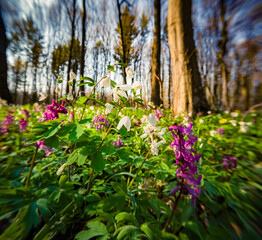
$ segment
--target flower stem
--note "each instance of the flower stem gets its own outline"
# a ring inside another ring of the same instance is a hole
[[[138,169],[135,175],[128,186],[128,188],[132,188],[131,187],[135,179],[143,166],[151,151],[151,147],[149,150],[150,151],[148,151],[146,156],[144,160]]]
[[[176,209],[177,205],[182,193],[183,192],[179,191],[179,194],[176,198],[174,202],[173,200],[172,210],[170,215],[165,224],[164,229],[163,227],[163,232],[165,232],[169,225],[172,219]]]
[[[34,154],[32,159],[30,168],[28,176],[26,181],[26,185],[24,186],[28,187],[29,185],[30,179],[34,165],[34,164],[36,157],[37,152],[39,148],[40,147],[36,147]]]
[[[96,150],[96,151],[100,148],[101,148],[103,144],[111,129],[113,125],[121,110],[121,109],[120,107],[113,121],[109,127],[106,133],[106,134],[102,140],[102,141]],[[87,193],[88,195],[91,189],[91,184],[92,178],[94,174],[94,170],[92,168],[92,171],[90,175],[88,184],[87,189]]]

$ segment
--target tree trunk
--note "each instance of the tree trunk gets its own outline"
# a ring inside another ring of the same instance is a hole
[[[85,56],[85,42],[86,32],[85,34],[86,30],[85,28],[86,22],[86,11],[85,0],[83,0],[83,8],[82,25],[82,38],[81,55],[81,61],[80,72],[80,76],[84,77],[84,72]],[[84,85],[82,86],[80,86],[80,93],[82,97],[85,93],[85,89]]]
[[[196,52],[193,36],[193,29],[191,17],[191,12],[192,0],[169,0],[168,13],[168,39],[170,50],[172,65],[173,98],[172,105],[173,114],[181,114],[185,112],[189,113],[190,112],[206,111],[208,108],[208,104],[204,94],[203,88],[197,63]]]
[[[70,77],[71,65],[72,57],[72,53],[74,41],[75,33],[75,23],[76,7],[76,0],[73,0],[73,15],[71,23],[72,27],[71,32],[71,37],[69,53],[69,57],[67,73],[67,81],[69,81]],[[67,82],[67,87],[66,92],[69,93],[69,85]]]
[[[161,4],[160,0],[154,0],[154,40],[153,44],[152,61],[152,66],[151,87],[151,100],[154,104],[159,106],[161,104],[160,93],[160,69],[161,39],[161,17],[160,19],[161,11]]]
[[[118,12],[119,23],[121,34],[122,47],[123,53],[123,63],[126,63],[126,52],[124,38],[123,28],[122,24],[121,7],[119,1],[120,0],[117,0],[117,4]],[[123,72],[123,83],[125,84],[127,83],[126,78],[126,76],[125,67],[121,67]]]
[[[8,104],[12,102],[11,95],[8,88],[7,79],[7,59],[6,55],[7,41],[4,23],[2,17],[1,12],[0,15],[0,63],[1,61],[0,68],[0,86],[1,84],[0,91],[0,98],[7,100]]]

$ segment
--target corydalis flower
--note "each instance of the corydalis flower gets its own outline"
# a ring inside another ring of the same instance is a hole
[[[43,117],[39,119],[39,122],[44,121],[58,119],[59,117],[59,113],[67,114],[68,112],[68,110],[63,106],[65,102],[64,99],[61,104],[58,104],[53,98],[52,104],[48,106],[46,106],[46,110],[43,114]]]
[[[217,131],[220,135],[223,135],[224,133],[224,129],[222,128],[218,128]]]
[[[161,110],[159,109],[155,109],[157,110],[154,110],[155,115],[157,119],[157,120],[161,120],[160,119],[163,115]]]
[[[119,149],[120,148],[123,146],[123,143],[121,139],[120,140],[120,136],[118,136],[118,140],[116,142],[112,142],[112,145],[117,145]]]
[[[26,118],[29,118],[30,116],[29,110],[28,112],[26,109],[22,109],[24,110],[22,111]]]
[[[20,120],[19,121],[19,130],[21,131],[26,130],[28,125],[27,121],[23,118]]]
[[[193,125],[191,122],[188,126],[181,126],[183,125],[177,126],[176,125],[169,127],[169,129],[174,137],[174,141],[171,144],[176,156],[176,164],[178,167],[176,171],[178,177],[182,181],[178,181],[177,185],[172,189],[170,193],[173,194],[179,190],[183,192],[192,196],[191,201],[192,199],[192,205],[195,205],[196,197],[199,196],[201,190],[199,186],[201,183],[202,175],[198,175],[196,163],[199,162],[201,155],[196,153],[196,152],[193,148],[194,143],[198,140],[192,133],[194,133],[192,129]],[[184,137],[188,137],[188,140],[185,140]]]
[[[52,153],[53,149],[54,148],[50,148],[44,145],[44,140],[40,140],[40,141],[34,143],[35,146],[40,148],[41,149],[45,151],[45,155],[48,156]]]
[[[222,164],[224,168],[228,168],[233,167],[231,168],[236,168],[237,164],[236,162],[236,158],[224,155],[223,157],[223,161]]]
[[[40,101],[44,101],[48,96],[48,94],[42,92],[38,95],[40,95],[39,100]]]
[[[14,122],[14,116],[10,114],[14,113],[14,111],[8,111],[8,112],[5,119],[1,122],[1,130],[0,132],[5,133],[7,132],[10,127]]]
[[[99,131],[104,127],[107,126],[108,128],[109,124],[109,123],[106,117],[105,117],[101,114],[98,115],[100,116],[95,117],[93,120],[96,130],[100,130]]]
[[[134,73],[135,74],[134,70],[129,67],[126,67],[126,72],[127,78],[133,78]]]
[[[131,125],[131,121],[129,117],[128,116],[124,116],[119,122],[117,126],[118,131],[119,130],[123,127],[121,126],[125,126],[128,132],[129,130],[130,132]]]

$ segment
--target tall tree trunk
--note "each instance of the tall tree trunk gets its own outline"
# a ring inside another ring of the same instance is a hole
[[[154,104],[159,106],[161,104],[160,93],[160,66],[161,42],[161,17],[160,19],[161,11],[161,1],[159,0],[154,0],[154,40],[153,44],[152,61],[152,66],[151,87],[151,100]]]
[[[86,26],[86,9],[85,0],[83,0],[83,8],[82,25],[82,38],[81,55],[81,61],[80,72],[80,76],[84,77],[84,72],[85,56],[85,42],[86,32],[85,34],[86,30],[85,28]],[[81,97],[82,96],[85,94],[85,89],[84,85],[82,86],[80,86]]]
[[[197,63],[196,52],[193,36],[193,29],[191,15],[192,0],[169,0],[168,11],[168,39],[170,50],[172,65],[173,98],[172,105],[173,114],[180,114],[186,112],[191,112],[206,111],[208,108],[208,104],[204,94],[203,88]]]
[[[119,0],[117,0],[117,4],[118,12],[119,23],[121,34],[122,47],[123,53],[123,63],[126,63],[126,52],[124,38],[123,28],[122,21],[121,6]],[[123,80],[124,84],[128,83],[126,81],[126,76],[125,67],[122,67],[123,76]]]
[[[228,97],[227,85],[228,81],[228,74],[227,67],[225,61],[226,49],[226,45],[228,41],[227,24],[227,22],[225,18],[226,11],[225,0],[220,0],[219,5],[220,3],[220,8],[221,14],[220,16],[222,25],[221,36],[221,40],[219,43],[219,47],[218,62],[220,66],[221,71],[222,87],[222,104],[224,109],[229,110]]]
[[[69,82],[70,77],[71,65],[72,57],[72,53],[74,41],[75,35],[75,23],[76,7],[76,0],[73,0],[73,16],[71,20],[71,27],[72,25],[71,33],[71,37],[69,53],[69,57],[67,73],[67,79]],[[66,92],[69,93],[69,85],[67,82],[67,87]]]
[[[7,100],[8,103],[11,103],[12,101],[10,92],[8,88],[7,79],[7,59],[6,55],[7,41],[4,23],[2,18],[1,11],[0,14],[0,63],[1,61],[0,68],[0,86],[1,84],[0,91],[0,98]]]
[[[32,99],[32,103],[35,103],[37,100],[37,86],[36,88],[37,84],[37,67],[34,67],[33,80],[33,84]]]

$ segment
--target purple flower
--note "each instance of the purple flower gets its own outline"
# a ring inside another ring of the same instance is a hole
[[[120,136],[118,136],[118,140],[116,142],[112,142],[112,145],[117,145],[119,149],[120,148],[123,146],[122,139],[121,141]]]
[[[193,148],[194,143],[197,141],[197,137],[193,135],[193,125],[191,122],[188,126],[178,125],[170,126],[169,128],[174,138],[174,142],[171,142],[171,146],[175,152],[176,160],[176,164],[178,167],[176,171],[178,179],[180,179],[177,184],[170,192],[170,194],[174,194],[176,192],[180,189],[181,192],[184,188],[183,193],[187,193],[191,195],[192,203],[193,207],[195,205],[196,199],[199,195],[202,188],[198,187],[201,183],[202,175],[200,174],[198,175],[196,163],[199,162],[201,155],[196,153],[196,152]],[[187,135],[188,140],[183,139]]]
[[[217,132],[222,135],[223,133],[224,135],[224,129],[220,127],[220,128],[217,129]]]
[[[101,113],[100,115],[94,118],[93,120],[96,130],[99,130],[100,132],[101,128],[102,128],[106,126],[108,127],[109,125],[109,123],[106,117],[104,115],[103,117]]]
[[[30,111],[25,110],[27,109],[22,109],[24,110],[22,111],[26,118],[29,118],[31,116],[29,112]]]
[[[58,104],[53,98],[52,104],[48,106],[46,106],[46,110],[43,114],[43,117],[39,119],[39,122],[50,120],[58,119],[59,117],[59,113],[67,114],[68,112],[68,110],[63,106],[65,102],[64,99],[61,104]]]
[[[222,158],[223,159],[222,164],[224,168],[236,168],[237,165],[236,158],[224,155]]]
[[[44,140],[40,140],[40,141],[34,143],[35,146],[40,148],[41,149],[45,151],[46,156],[50,155],[52,153],[53,149],[52,147],[52,149],[44,145]]]
[[[27,121],[23,118],[20,120],[19,121],[19,130],[21,131],[26,130],[28,125]]]
[[[163,115],[161,110],[159,109],[155,109],[157,110],[154,110],[155,115],[157,119],[157,120],[161,120],[160,119]]]
[[[0,132],[5,133],[7,132],[10,127],[14,122],[14,115],[10,115],[15,112],[13,111],[13,109],[12,111],[8,111],[8,112],[5,119],[1,122],[1,128]]]

